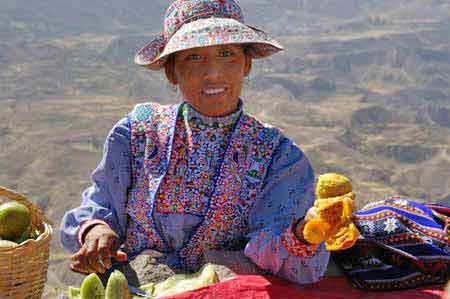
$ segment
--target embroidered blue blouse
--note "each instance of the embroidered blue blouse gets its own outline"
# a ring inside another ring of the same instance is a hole
[[[293,220],[302,218],[314,200],[314,174],[311,164],[296,144],[285,136],[275,151],[260,193],[250,215],[249,223],[251,232],[248,236],[249,240],[243,252],[259,267],[281,277],[301,284],[315,282],[322,277],[328,264],[329,254],[322,244],[312,256],[304,257],[293,254],[282,241],[282,236],[286,237],[286,231]],[[118,122],[109,133],[104,146],[103,158],[92,174],[92,185],[82,193],[83,200],[81,206],[66,213],[61,225],[61,243],[72,252],[76,252],[80,247],[78,236],[80,228],[86,222],[93,219],[105,220],[118,234],[123,242],[126,236],[127,214],[125,210],[127,195],[131,182],[130,149],[131,131],[129,118],[125,117]],[[171,214],[155,212],[154,217],[155,222],[163,236],[174,250],[178,250],[202,219],[199,215],[175,213]],[[199,121],[207,124],[220,123],[220,129],[234,122],[242,111],[242,107],[236,112],[226,117],[212,118],[200,114],[189,105],[185,104],[185,112],[179,115],[184,118],[185,129],[192,131],[192,138],[196,138],[195,133]],[[205,146],[211,149],[212,155],[204,165],[206,172],[214,172],[217,167],[216,163],[225,150],[221,150],[228,141],[230,134],[225,130],[214,130],[214,126],[206,126],[207,132],[200,132],[212,137]]]

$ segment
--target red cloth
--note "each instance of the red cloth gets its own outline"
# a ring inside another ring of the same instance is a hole
[[[255,275],[246,275],[244,276],[239,276],[233,279],[221,282],[198,290],[177,295],[178,296],[165,297],[165,299],[270,299],[351,299],[432,299],[438,299],[442,298],[443,292],[443,286],[434,286],[400,291],[382,292],[366,292],[351,287],[348,283],[345,278],[339,277],[324,278],[321,282],[309,285],[299,286],[274,277]]]

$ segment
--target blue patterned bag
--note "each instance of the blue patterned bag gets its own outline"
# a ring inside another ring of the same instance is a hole
[[[378,290],[382,291],[417,287],[422,285],[446,283],[450,278],[450,207],[434,204],[425,204],[395,196],[382,201],[369,204],[355,214],[354,221],[361,233],[362,237],[355,246],[347,250],[333,253],[333,257],[355,287],[373,291]]]

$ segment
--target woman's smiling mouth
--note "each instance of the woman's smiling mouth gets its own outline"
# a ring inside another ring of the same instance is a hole
[[[201,92],[204,94],[208,96],[214,96],[221,95],[226,92],[227,88],[223,87],[219,88],[211,88],[205,89]]]

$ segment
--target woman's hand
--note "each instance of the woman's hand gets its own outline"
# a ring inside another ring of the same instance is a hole
[[[310,244],[305,240],[303,233],[305,224],[312,219],[315,219],[319,217],[317,208],[313,206],[314,207],[309,208],[305,216],[302,221],[297,222],[295,227],[294,228],[294,235],[301,241],[306,244]]]
[[[70,266],[73,271],[89,274],[90,273],[104,273],[112,266],[111,257],[115,258],[119,261],[127,261],[127,256],[125,252],[118,250],[120,245],[118,236],[109,226],[101,224],[97,224],[90,229],[86,235],[83,245],[80,250],[71,257],[72,262]]]
[[[314,205],[307,212],[304,219],[297,223],[294,233],[300,241],[306,244],[313,244],[317,245],[325,241],[331,230],[330,226],[326,222],[322,220],[320,216],[319,211]]]

